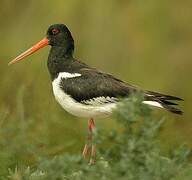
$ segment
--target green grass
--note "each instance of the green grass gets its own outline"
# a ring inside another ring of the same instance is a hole
[[[159,136],[165,120],[156,118],[151,112],[148,106],[142,104],[142,96],[132,96],[131,98],[123,101],[123,102],[114,113],[114,117],[119,125],[119,130],[115,129],[108,131],[98,129],[95,134],[98,149],[97,156],[97,161],[95,165],[89,165],[87,161],[81,158],[80,153],[56,153],[56,155],[50,154],[43,150],[38,145],[42,143],[46,144],[47,137],[39,136],[38,140],[33,137],[33,131],[37,132],[33,119],[23,119],[22,101],[18,101],[20,115],[19,113],[18,123],[5,123],[7,112],[2,113],[1,119],[0,142],[1,149],[0,154],[0,175],[1,179],[21,180],[63,180],[95,180],[93,179],[109,180],[117,179],[124,180],[188,180],[192,179],[192,163],[189,161],[191,150],[182,144],[166,153],[161,148],[159,140]],[[44,128],[41,130],[47,132]]]

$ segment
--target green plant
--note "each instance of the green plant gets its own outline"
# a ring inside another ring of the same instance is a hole
[[[192,179],[192,165],[189,160],[190,150],[183,145],[173,150],[166,156],[163,154],[157,137],[164,121],[165,120],[157,120],[151,115],[151,111],[148,106],[141,103],[143,99],[141,95],[134,95],[130,98],[125,100],[119,105],[118,109],[114,112],[114,116],[121,125],[122,127],[122,131],[118,132],[114,130],[107,134],[102,131],[97,131],[95,135],[98,148],[97,161],[95,165],[90,165],[78,155],[63,154],[50,158],[40,158],[34,167],[20,168],[16,168],[9,171],[9,179],[16,180],[26,179],[33,180],[92,180],[96,179],[105,180],[112,179],[127,180],[188,180]]]

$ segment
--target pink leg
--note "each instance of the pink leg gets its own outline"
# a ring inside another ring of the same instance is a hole
[[[88,135],[87,142],[84,147],[83,152],[82,154],[85,159],[89,154],[91,158],[90,159],[90,164],[91,164],[95,163],[96,153],[96,146],[97,145],[93,144],[93,138],[95,127],[95,123],[93,119],[94,118],[92,118],[88,120]]]

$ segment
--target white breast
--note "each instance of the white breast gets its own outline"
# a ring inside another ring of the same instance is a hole
[[[90,103],[86,104],[80,103],[74,100],[71,96],[67,94],[60,88],[60,84],[61,78],[66,78],[64,79],[71,78],[76,78],[82,75],[78,73],[74,73],[62,72],[63,73],[59,73],[58,77],[52,82],[53,90],[54,95],[58,103],[68,112],[76,116],[81,117],[86,117],[93,118],[97,116],[107,116],[111,114],[113,109],[116,107],[116,103],[110,102],[112,103],[98,103],[103,101],[103,97],[100,97],[98,98],[99,102],[96,97],[95,99],[97,101],[92,101],[97,103]]]

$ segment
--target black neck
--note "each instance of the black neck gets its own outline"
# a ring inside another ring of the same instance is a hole
[[[65,46],[52,46],[50,51],[49,56],[56,57],[64,57],[68,58],[66,57],[72,57],[73,55],[74,49],[74,45],[73,43],[69,43]]]
[[[52,46],[50,51],[48,59],[47,64],[52,81],[57,77],[60,72],[65,72],[74,73],[78,72],[81,68],[86,68],[89,66],[85,64],[80,62],[73,58],[73,54],[74,46],[68,46],[68,48],[61,46],[63,47],[57,46]]]
[[[67,48],[63,47],[56,46],[52,46],[49,54],[48,61],[47,63],[48,67],[51,77],[52,81],[53,80],[57,77],[58,73],[62,71],[63,69],[63,68],[67,67],[66,65],[73,61],[73,53],[74,47]]]

